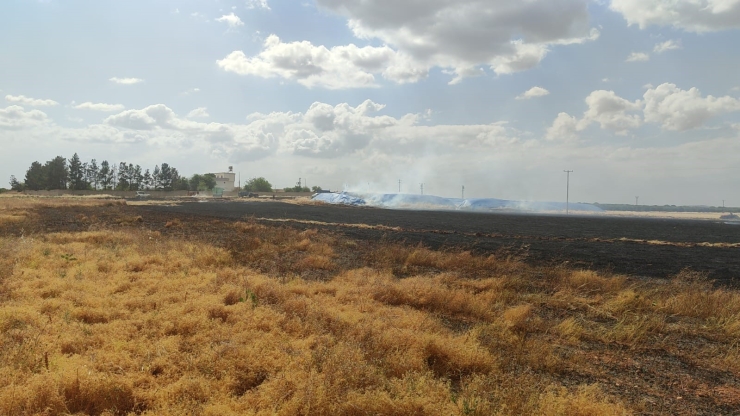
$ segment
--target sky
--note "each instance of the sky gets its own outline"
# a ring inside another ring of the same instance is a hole
[[[570,201],[624,203],[690,205],[740,206],[740,0],[292,0],[3,0],[0,7],[0,188],[13,175],[22,179],[31,162],[78,154],[84,160],[134,163],[150,169],[165,161],[185,175],[224,171],[231,165],[241,178],[264,177],[277,187],[294,186],[300,177],[304,184],[334,190],[398,191],[429,194],[453,197],[481,197],[560,202],[566,197],[566,170],[570,170]]]

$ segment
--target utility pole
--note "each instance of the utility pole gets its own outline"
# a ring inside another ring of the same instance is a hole
[[[462,188],[461,199],[464,199],[464,195],[465,187],[463,184]]]
[[[421,183],[420,184],[421,195],[424,195],[424,185],[425,184]]]
[[[635,204],[636,206],[638,205],[639,197],[640,196],[635,196],[635,202],[636,200]]]
[[[241,191],[241,186],[240,171],[239,174],[239,188]]]
[[[398,193],[402,192],[401,191],[401,184],[402,182],[399,178],[398,183]]]
[[[723,204],[722,206],[724,210],[725,207],[725,200],[722,200]]]
[[[569,177],[570,173],[575,172],[572,170],[564,170],[564,171],[567,175],[567,179],[566,198],[566,215],[570,214],[569,213]]]

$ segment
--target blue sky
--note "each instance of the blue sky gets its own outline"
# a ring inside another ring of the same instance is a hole
[[[425,193],[456,197],[464,184],[467,196],[561,201],[565,186],[564,169],[572,169],[571,198],[585,202],[633,202],[636,194],[644,204],[740,204],[740,0],[610,0],[531,0],[527,2],[495,0],[308,0],[301,2],[262,0],[121,1],[7,0],[0,7],[0,129],[0,177],[23,176],[30,162],[78,153],[85,160],[125,161],[151,168],[166,161],[186,174],[223,170],[232,164],[243,177],[264,176],[277,186],[292,186],[300,177],[325,188],[393,191],[401,178],[404,192],[415,192],[425,182]]]

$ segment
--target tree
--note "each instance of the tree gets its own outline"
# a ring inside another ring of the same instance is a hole
[[[83,170],[83,165],[77,153],[76,152],[69,161],[69,181],[70,189],[77,190],[82,190],[87,189],[87,184],[85,180],[86,173],[84,169]]]
[[[160,173],[159,177],[160,181],[160,185],[163,190],[170,191],[173,189],[173,183],[177,178],[177,171],[172,168],[166,163],[162,163],[160,170]]]
[[[98,190],[99,174],[99,168],[96,162],[96,159],[92,159],[88,166],[87,174],[88,180],[87,178],[88,183],[92,185],[93,189]]]
[[[217,184],[216,178],[216,174],[209,173],[204,175],[203,174],[203,179],[206,190],[211,190],[215,188]]]
[[[244,187],[244,191],[257,192],[273,192],[272,186],[263,176],[258,178],[252,178],[248,180]]]
[[[143,174],[142,183],[145,189],[148,190],[151,188],[152,184],[152,177],[150,173],[149,169],[146,169],[145,173]]]
[[[314,186],[311,188],[312,192],[316,193],[322,191],[322,188],[319,186]]]
[[[189,190],[189,180],[185,177],[178,177],[175,184],[173,185],[173,189],[176,190],[185,191]]]
[[[289,192],[311,192],[311,189],[307,187],[303,187],[296,185],[295,187],[285,188],[284,187],[284,191]]]
[[[124,191],[129,189],[130,183],[128,178],[127,171],[128,171],[126,162],[120,162],[118,166],[118,170],[117,177],[118,182],[115,188],[117,190],[124,190]]]
[[[216,178],[214,174],[208,174],[202,175],[198,174],[194,174],[188,182],[189,184],[189,189],[192,191],[201,191],[212,190],[216,185]]]
[[[140,165],[136,165],[133,169],[133,176],[134,190],[138,190],[143,189],[143,178],[142,169]]]
[[[159,166],[160,165],[155,165],[154,172],[153,170],[152,178],[153,186],[155,190],[160,190],[161,188],[160,182],[161,172]]]
[[[58,156],[52,160],[47,162],[44,166],[46,173],[46,189],[52,190],[57,189],[67,189],[67,185],[69,178],[69,171],[67,165],[67,160],[60,156]]]
[[[34,161],[29,168],[26,173],[25,178],[25,182],[26,188],[34,191],[41,190],[45,188],[47,182],[46,171],[43,165],[37,161]]]
[[[16,191],[23,191],[25,188],[25,184],[18,181],[14,175],[10,175],[10,180],[11,190]]]
[[[102,188],[106,190],[111,188],[112,182],[112,172],[108,161],[104,159],[101,163],[100,168],[98,172],[98,180]]]

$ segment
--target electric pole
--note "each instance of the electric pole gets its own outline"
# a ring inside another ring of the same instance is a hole
[[[566,215],[570,214],[569,213],[569,177],[570,173],[575,172],[572,170],[564,170],[564,171],[567,175],[567,179],[566,198]]]
[[[463,184],[462,188],[461,199],[464,199],[464,195],[465,187]]]
[[[399,178],[398,183],[398,193],[402,192],[401,191],[401,184],[402,182]]]
[[[421,195],[424,195],[424,185],[425,184],[421,183],[420,184]]]
[[[635,204],[636,206],[638,205],[639,197],[640,196],[635,196],[635,202],[636,200]]]

